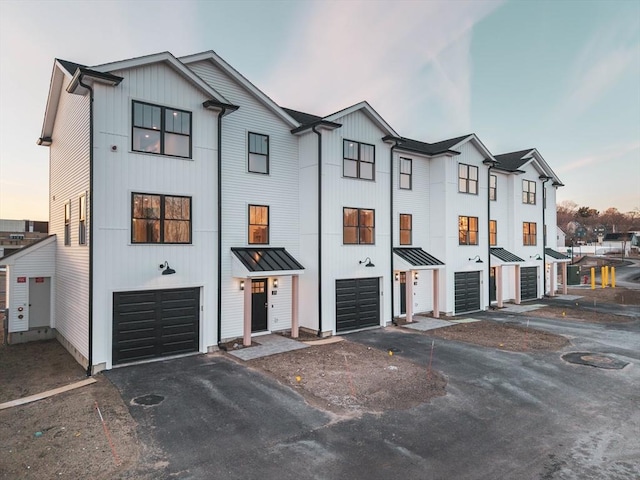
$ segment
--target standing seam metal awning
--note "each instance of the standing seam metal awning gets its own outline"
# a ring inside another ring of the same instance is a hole
[[[232,252],[246,270],[243,274],[238,276],[257,276],[254,274],[265,275],[271,274],[276,275],[286,275],[299,274],[303,273],[304,268],[292,255],[287,252],[285,248],[231,248]]]
[[[571,258],[565,255],[550,248],[545,248],[545,255],[550,257],[555,260],[561,261],[561,262],[565,261],[569,261],[572,259]]]
[[[445,264],[422,249],[418,247],[397,247],[392,249],[396,255],[414,269],[438,268],[442,268]],[[394,267],[395,269],[400,269]]]
[[[524,262],[524,259],[523,259],[501,247],[491,247],[490,249],[491,255],[500,260],[501,262],[498,264],[515,264],[520,262]]]

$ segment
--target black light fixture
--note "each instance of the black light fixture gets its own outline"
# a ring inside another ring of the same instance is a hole
[[[530,256],[530,259],[538,260],[542,260],[541,256],[538,254],[534,255],[536,256]]]
[[[483,263],[483,262],[478,254],[475,257],[467,259],[470,261],[474,261],[475,259],[475,263]]]
[[[399,281],[399,272],[395,272],[395,281]]]
[[[278,288],[278,283],[279,283],[277,278],[273,280],[273,288],[276,289]]]
[[[359,261],[359,264],[361,264],[365,263],[365,267],[373,267],[375,266],[371,261],[370,257],[366,257],[365,260]]]
[[[169,275],[174,274],[177,272],[175,270],[170,267],[167,261],[166,261],[158,266],[160,267],[158,268],[163,269],[162,274],[163,275]]]

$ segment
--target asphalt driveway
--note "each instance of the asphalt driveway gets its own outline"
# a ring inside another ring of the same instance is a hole
[[[140,439],[148,446],[146,459],[154,478],[201,479],[442,479],[627,479],[640,477],[640,369],[640,318],[619,326],[572,323],[532,318],[530,326],[568,335],[574,344],[563,352],[539,353],[514,353],[437,339],[432,366],[449,377],[448,394],[413,409],[351,419],[338,418],[306,405],[300,396],[265,376],[219,356],[198,356],[108,371],[107,376],[119,388],[126,401],[151,393],[165,398],[155,406],[130,405],[131,413],[138,422]],[[431,337],[389,329],[349,334],[348,339],[384,349],[394,347],[397,354],[427,366]],[[630,364],[621,370],[606,370],[568,363],[560,358],[565,351],[589,351],[612,354]],[[479,315],[498,320],[524,322],[527,317],[487,312]]]

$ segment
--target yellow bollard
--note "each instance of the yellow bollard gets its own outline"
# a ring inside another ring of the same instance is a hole
[[[603,266],[602,268],[601,266],[601,287],[604,288],[605,288],[606,284],[606,277],[605,268],[607,268]]]
[[[615,267],[611,267],[611,287],[614,288],[615,288]]]
[[[595,267],[591,267],[590,274],[591,272],[591,288],[592,290],[595,289]]]

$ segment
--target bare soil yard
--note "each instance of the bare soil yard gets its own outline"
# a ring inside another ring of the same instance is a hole
[[[629,289],[624,287],[606,288],[597,287],[593,290],[587,287],[580,288],[568,288],[568,293],[572,295],[579,295],[587,298],[577,300],[580,305],[590,301],[593,305],[593,298],[604,303],[611,303],[623,305],[640,305],[640,289]]]

